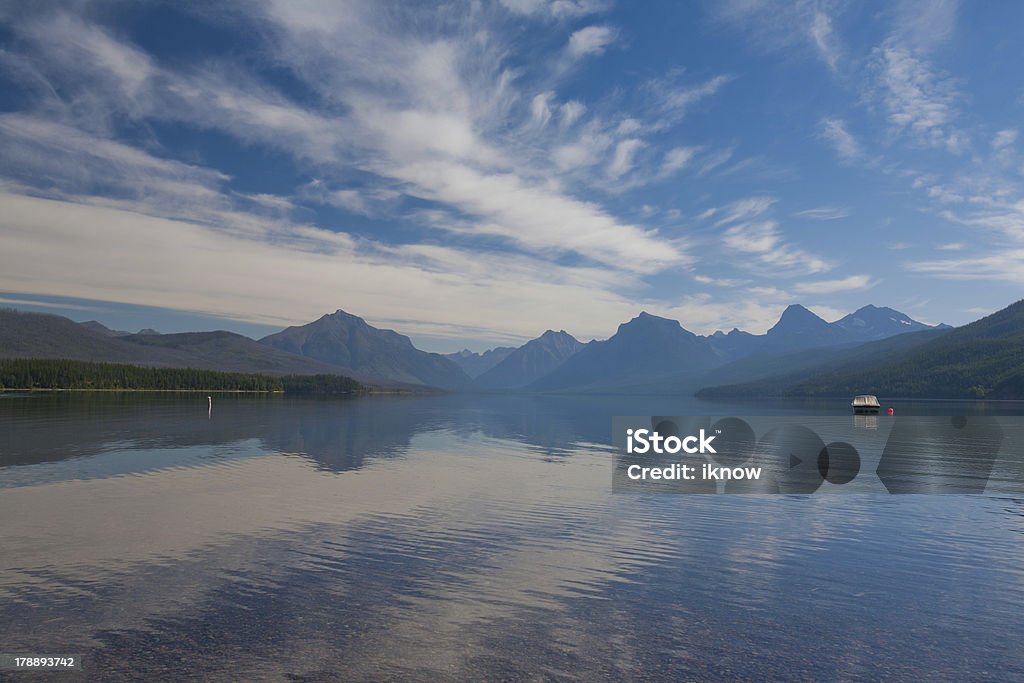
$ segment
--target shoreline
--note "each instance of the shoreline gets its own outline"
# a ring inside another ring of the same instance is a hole
[[[219,393],[276,394],[284,394],[285,390],[245,390],[201,389],[98,389],[46,388],[5,388],[0,388],[0,393],[16,392],[21,393],[94,393],[98,392],[107,393],[202,393],[208,394]]]
[[[0,387],[0,395],[11,393],[25,394],[38,393],[163,393],[178,394],[182,393],[197,394],[257,394],[291,396],[324,396],[353,397],[379,395],[407,395],[411,396],[426,395],[443,395],[439,392],[419,392],[396,390],[392,391],[384,390],[371,390],[355,392],[289,392],[285,390],[236,390],[214,389],[131,389],[67,388],[18,388]]]

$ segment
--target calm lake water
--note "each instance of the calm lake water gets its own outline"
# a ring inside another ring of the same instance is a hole
[[[205,395],[0,396],[0,653],[83,654],[86,678],[107,681],[179,678],[215,680],[560,679],[873,679],[1022,680],[1024,666],[1024,496],[706,496],[611,493],[611,417],[615,415],[846,413],[846,403],[723,406],[669,398],[381,397],[345,401],[217,396],[209,417]],[[1024,414],[1018,404],[902,404],[896,410],[938,414],[977,413]],[[15,681],[46,677],[0,672]]]

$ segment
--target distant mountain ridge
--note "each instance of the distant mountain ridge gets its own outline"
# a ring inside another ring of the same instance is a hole
[[[78,323],[80,325],[88,329],[110,337],[122,337],[130,335],[132,333],[123,331],[113,330],[94,320]]]
[[[477,385],[484,389],[495,390],[518,389],[526,386],[550,373],[586,346],[564,330],[558,331],[548,330],[539,337],[528,342],[511,353],[506,358],[489,370],[476,378]]]
[[[392,330],[379,329],[369,325],[361,318],[339,309],[334,313],[325,315],[313,322],[304,325],[291,327],[258,340],[261,344],[359,373],[395,381],[453,390],[468,390],[473,388],[472,379],[456,364],[444,356],[416,349],[409,338]]]
[[[512,353],[517,350],[517,347],[496,347],[480,353],[473,352],[467,349],[444,355],[465,371],[471,378],[475,378],[499,364]]]
[[[263,346],[248,337],[225,331],[168,335],[141,335],[111,336],[110,330],[100,331],[92,325],[84,325],[56,315],[0,309],[0,358],[61,358],[73,360],[133,364],[156,367],[190,367],[231,372],[278,374],[342,374],[338,368]]]
[[[591,342],[553,371],[529,385],[529,389],[540,391],[556,391],[606,387],[610,388],[625,383],[634,383],[643,378],[708,367],[722,362],[704,337],[700,337],[685,329],[676,321],[641,312],[637,317],[620,325],[615,335],[606,340]]]
[[[900,312],[888,307],[877,307],[873,305],[867,305],[831,324],[847,332],[852,336],[857,337],[859,341],[871,341],[909,332],[915,332],[934,328],[928,325],[919,322]],[[949,327],[940,325],[935,328]]]
[[[1024,399],[1024,301],[1020,301],[982,319],[955,329],[937,328],[869,343],[852,351],[850,355],[792,373],[777,374],[755,382],[709,387],[698,392],[699,397],[729,399],[739,397],[844,397],[862,393],[873,393],[883,398],[969,398]]]
[[[883,357],[870,364],[854,367],[830,368],[805,379],[785,391],[789,396],[827,396],[846,395],[855,387],[868,386],[872,392],[884,396],[905,398],[973,398],[1024,399],[1024,300],[967,325],[946,331],[942,335],[903,354]]]
[[[712,346],[724,357],[730,359],[767,352],[776,353],[802,349],[859,344],[905,333],[933,329],[928,325],[921,323],[894,309],[867,305],[830,324],[800,304],[792,304],[785,309],[777,323],[763,335],[754,335],[734,329],[727,335],[717,332],[708,338]]]
[[[640,387],[659,393],[668,391],[674,382],[681,389],[709,371],[745,358],[761,357],[766,364],[775,356],[801,351],[834,349],[852,348],[869,341],[883,339],[908,332],[934,329],[892,309],[868,305],[833,323],[827,322],[803,306],[795,304],[786,308],[778,322],[761,336],[735,329],[726,334],[719,331],[709,336],[697,336],[675,321],[644,313],[620,326],[616,334],[607,340],[592,343],[561,366],[528,386],[530,390],[545,392],[576,391],[633,391]],[[748,372],[763,374],[751,367]]]
[[[818,374],[840,368],[848,368],[859,372],[887,359],[901,358],[933,340],[947,333],[948,329],[932,328],[926,330],[889,337],[852,346],[824,347],[772,354],[761,354],[745,357],[701,378],[700,386],[694,386],[697,398],[717,400],[781,397],[787,395],[794,386]],[[862,381],[854,394],[871,392],[875,390]]]

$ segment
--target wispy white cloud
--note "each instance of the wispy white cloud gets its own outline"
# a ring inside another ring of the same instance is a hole
[[[378,216],[384,214],[386,209],[395,203],[402,194],[396,190],[384,187],[346,188],[340,188],[332,189],[325,181],[314,179],[298,189],[298,198],[317,204],[338,207],[355,214],[367,216]]]
[[[675,147],[670,149],[664,154],[661,166],[658,175],[661,178],[665,178],[675,174],[691,163],[694,158],[699,152],[699,148],[691,147]]]
[[[624,140],[618,143],[616,147],[611,161],[607,169],[607,173],[610,179],[615,179],[619,178],[633,168],[635,155],[646,144],[641,140],[633,138]]]
[[[7,297],[0,297],[0,305],[5,305],[23,307],[36,307],[56,309],[97,312],[103,310],[99,307],[86,304],[75,304],[64,301],[56,302],[50,302],[41,300],[29,299],[23,299]]]
[[[763,214],[777,202],[777,198],[766,196],[756,196],[738,200],[717,211],[720,216],[719,220],[715,223],[716,227],[741,221],[746,221],[757,217]]]
[[[950,280],[976,280],[1006,282],[1016,284],[1024,284],[1024,249],[1006,249],[1001,251],[983,256],[954,259],[925,260],[908,262],[906,266],[910,271]]]
[[[733,278],[729,278],[713,277],[699,274],[695,274],[693,279],[700,284],[710,285],[729,288],[742,286],[749,284],[749,280]]]
[[[817,0],[797,0],[781,3],[770,0],[722,0],[711,5],[711,12],[716,21],[743,32],[752,46],[761,51],[770,52],[796,50],[816,55],[833,71],[838,70],[843,54],[840,38],[835,28],[835,16],[844,8],[841,3]]]
[[[565,19],[577,18],[606,11],[610,5],[609,0],[500,0],[501,5],[513,13],[521,15],[560,20]]]
[[[991,145],[994,150],[1001,150],[1015,144],[1018,138],[1018,129],[1005,129],[997,132],[992,141]]]
[[[243,201],[250,202],[259,206],[280,214],[287,214],[296,209],[296,205],[290,198],[269,193],[236,193],[236,196]]]
[[[732,158],[735,151],[735,147],[729,147],[710,152],[701,159],[698,172],[698,175],[702,176],[710,174],[718,169]]]
[[[888,112],[890,122],[900,131],[907,131],[919,142],[930,146],[943,147],[954,153],[959,153],[965,150],[969,142],[965,133],[953,125],[958,113],[957,105],[960,95],[953,80],[935,69],[923,59],[894,41],[889,41],[874,51],[873,60],[882,90],[882,98]]]
[[[988,193],[971,195],[962,198],[968,207],[960,211],[955,211],[948,209],[942,211],[938,214],[950,223],[978,230],[981,237],[990,239],[997,238],[1001,242],[1008,238],[1017,244],[1024,241],[1024,193],[1019,188],[1012,192],[1005,194]]]
[[[638,119],[631,117],[626,117],[620,121],[615,130],[616,135],[623,136],[629,136],[637,133],[643,129],[643,125]]]
[[[811,281],[795,284],[792,289],[799,294],[812,295],[821,295],[842,292],[849,292],[867,289],[875,286],[876,282],[869,275],[861,274],[839,279]]]
[[[777,274],[795,274],[799,272],[815,274],[830,270],[833,266],[829,261],[786,243],[775,221],[767,220],[738,224],[726,229],[723,235],[723,243],[729,249],[743,255],[751,255],[760,267],[767,267]],[[741,257],[737,261],[737,265],[745,265]]]
[[[842,120],[834,118],[825,118],[820,123],[820,133],[823,139],[831,144],[841,161],[849,163],[863,159],[865,155],[860,145],[852,134],[847,130],[846,125]]]
[[[615,41],[616,31],[610,26],[595,26],[586,27],[575,31],[570,37],[566,50],[568,57],[572,59],[578,59],[590,56],[600,55]]]
[[[641,273],[655,272],[674,264],[686,263],[691,259],[680,245],[658,237],[655,231],[622,223],[595,205],[570,198],[541,186],[530,185],[514,175],[483,174],[462,165],[439,162],[424,162],[394,170],[397,177],[420,188],[422,197],[459,207],[460,211],[478,218],[469,228],[470,234],[485,234],[503,237],[536,253],[554,250],[558,252],[577,252],[606,265]]]
[[[823,206],[803,210],[795,213],[794,216],[813,220],[820,220],[825,221],[841,219],[852,215],[852,209],[849,207]]]
[[[926,194],[929,198],[934,199],[942,203],[959,203],[965,201],[964,197],[948,187],[940,185],[934,185],[927,188]]]
[[[620,109],[618,92],[607,101],[599,103],[589,115],[590,109],[574,99],[560,105],[552,90],[536,95],[531,104],[531,126],[544,129],[544,122],[555,119],[556,111],[560,119],[557,126],[545,132],[543,143],[547,153],[531,160],[534,172],[553,162],[559,184],[619,194],[663,180],[685,169],[700,175],[709,172],[729,159],[733,149],[716,150],[706,145],[675,145],[663,151],[663,137],[682,123],[689,106],[714,94],[719,86],[715,83],[683,83],[680,73],[675,72],[663,78],[646,81],[640,88],[639,106],[632,109]]]
[[[586,110],[586,106],[582,103],[578,101],[572,100],[561,105],[559,109],[560,116],[559,123],[563,129],[570,127],[580,119]]]
[[[959,0],[899,0],[890,4],[887,10],[892,28],[892,36],[895,41],[918,53],[927,53],[948,40],[953,34],[956,28]]]
[[[699,103],[715,95],[725,86],[733,80],[732,76],[721,74],[697,83],[682,82],[682,72],[675,72],[664,77],[650,80],[645,86],[652,98],[652,110],[655,117],[651,124],[651,129],[658,130],[676,125]]]
[[[832,70],[836,70],[840,56],[840,51],[837,45],[837,38],[833,29],[831,18],[824,12],[816,11],[810,21],[809,32],[811,39],[821,57]]]
[[[547,125],[551,119],[553,114],[551,107],[551,103],[555,97],[555,93],[551,91],[547,91],[537,95],[532,99],[530,108],[531,114],[531,122],[534,126],[543,127]]]
[[[558,170],[565,171],[590,167],[598,163],[605,153],[612,145],[614,141],[613,136],[593,127],[587,127],[576,139],[557,146],[553,151],[551,156]]]

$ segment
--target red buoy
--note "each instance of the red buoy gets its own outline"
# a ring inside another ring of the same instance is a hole
[[[894,408],[890,407],[887,412],[890,416],[894,415]]]

